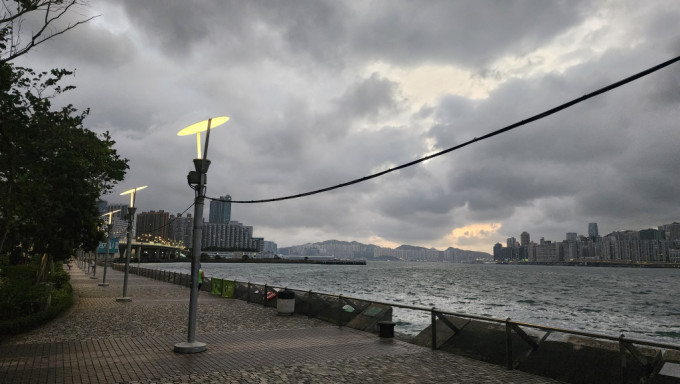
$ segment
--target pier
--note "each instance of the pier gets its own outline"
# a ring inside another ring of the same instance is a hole
[[[74,307],[66,314],[31,332],[14,336],[0,343],[0,383],[150,383],[209,382],[224,383],[367,383],[557,383],[550,379],[397,340],[380,338],[375,334],[356,330],[305,316],[278,316],[275,309],[234,299],[227,299],[200,292],[196,339],[208,344],[205,352],[187,355],[173,353],[173,345],[186,339],[189,298],[189,291],[186,287],[136,275],[129,275],[129,303],[116,302],[123,285],[123,272],[109,269],[108,287],[103,287],[78,268],[73,268],[70,272],[75,298]]]

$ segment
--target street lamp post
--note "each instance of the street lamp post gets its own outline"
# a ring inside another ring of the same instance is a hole
[[[110,251],[111,241],[113,233],[112,216],[116,213],[121,211],[117,210],[115,211],[109,212],[101,216],[107,216],[108,221],[107,222],[107,250],[105,256],[103,276],[103,281],[97,285],[101,286],[110,286],[106,281],[107,272],[108,258]]]
[[[135,193],[140,190],[148,187],[146,186],[141,186],[121,193],[121,195],[130,194],[130,205],[127,211],[128,221],[127,235],[126,258],[124,274],[123,295],[122,297],[116,298],[116,301],[123,302],[129,302],[133,299],[127,296],[127,289],[129,270],[130,259],[132,247],[132,232],[134,217],[136,211],[136,207],[134,207],[135,197]]]
[[[191,265],[191,283],[187,341],[175,344],[173,352],[186,354],[206,351],[206,343],[195,341],[195,333],[197,312],[198,290],[198,279],[200,259],[203,219],[203,213],[207,175],[210,162],[207,158],[210,130],[228,121],[230,117],[222,116],[223,117],[212,118],[192,125],[181,130],[177,135],[182,136],[193,134],[197,134],[197,158],[193,160],[195,171],[190,171],[187,177],[189,183],[195,191],[192,258]],[[205,147],[202,158],[201,156],[200,133],[206,131]]]

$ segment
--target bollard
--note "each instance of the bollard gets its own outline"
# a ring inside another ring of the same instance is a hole
[[[342,308],[343,304],[343,299],[342,295],[339,295],[338,304],[338,316],[337,320],[339,328],[340,327],[342,327],[342,316],[343,312]]]
[[[267,300],[268,286],[269,285],[265,284],[262,296],[262,300],[263,306],[267,307],[266,306]]]
[[[508,371],[513,369],[512,343],[512,330],[510,324],[510,318],[508,317],[505,322],[506,328],[506,363]]]
[[[437,348],[437,340],[436,321],[436,311],[435,313],[436,308],[434,306],[431,310],[431,346],[432,350],[436,350]]]
[[[309,290],[307,298],[307,306],[308,318],[312,319],[312,297],[313,293],[312,290]]]
[[[380,321],[378,322],[379,330],[379,337],[382,338],[393,338],[394,336],[394,328],[396,324],[395,322],[389,321]]]

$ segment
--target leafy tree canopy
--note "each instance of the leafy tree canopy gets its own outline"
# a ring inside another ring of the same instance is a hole
[[[122,180],[128,167],[127,160],[121,158],[113,147],[115,143],[108,132],[100,136],[82,126],[89,109],[79,113],[72,105],[54,109],[51,100],[74,87],[60,85],[63,79],[73,73],[65,70],[36,73],[31,69],[16,67],[10,62],[0,62],[0,252],[5,253],[19,245],[25,249],[32,248],[33,253],[44,254],[56,260],[68,258],[76,248],[93,249],[103,237],[99,230],[100,218],[96,203],[100,196],[110,191],[115,183]]]

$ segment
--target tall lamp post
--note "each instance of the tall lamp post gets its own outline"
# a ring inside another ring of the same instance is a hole
[[[191,264],[191,283],[187,341],[175,344],[173,352],[186,354],[206,351],[206,343],[195,341],[195,333],[197,312],[198,290],[198,279],[202,236],[203,212],[207,174],[210,162],[207,158],[210,130],[228,121],[229,117],[223,116],[205,120],[182,129],[177,135],[182,136],[196,134],[197,140],[197,158],[193,160],[195,171],[190,171],[187,177],[189,183],[195,191],[193,238],[193,248]],[[200,135],[202,131],[206,131],[205,148],[201,157],[201,150]]]
[[[112,218],[113,214],[121,211],[117,210],[115,211],[109,212],[102,215],[103,216],[107,216],[107,246],[105,256],[104,266],[103,279],[102,283],[97,284],[100,286],[110,286],[106,281],[108,258],[110,251],[111,241],[113,233]]]
[[[127,296],[127,286],[128,280],[130,259],[132,247],[132,232],[134,217],[136,211],[136,207],[134,207],[135,197],[136,192],[142,189],[147,188],[147,186],[143,186],[141,187],[134,188],[119,194],[121,195],[130,194],[130,204],[127,215],[128,220],[127,235],[126,260],[125,265],[124,275],[123,296],[115,299],[116,301],[123,302],[129,302],[133,299]]]

